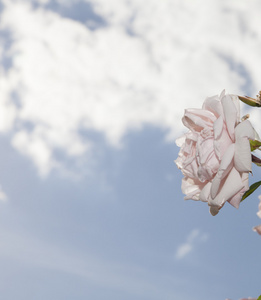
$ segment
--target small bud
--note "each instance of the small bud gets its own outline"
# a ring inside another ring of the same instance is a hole
[[[248,114],[247,114],[241,118],[241,121],[245,121],[245,120],[249,119],[250,115]]]
[[[253,98],[248,96],[238,96],[238,97],[240,100],[248,105],[256,107],[261,107],[261,92],[260,90],[258,95],[256,95],[256,99]]]

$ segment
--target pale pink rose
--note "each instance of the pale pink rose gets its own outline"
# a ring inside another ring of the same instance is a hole
[[[260,235],[261,235],[261,225],[257,225],[259,226],[256,226],[252,229]],[[261,196],[260,194],[259,199],[260,200],[258,208],[259,210],[257,213],[257,214],[259,217],[260,219],[261,217]]]
[[[240,122],[240,115],[239,100],[237,96],[231,95],[225,95],[224,90],[221,95],[207,98],[203,104],[202,109],[186,109],[183,119],[183,124],[190,130],[175,142],[181,148],[178,157],[175,162],[184,175],[182,182],[182,192],[186,195],[184,199],[200,200],[209,204],[211,215],[216,215],[227,200],[228,202],[238,209],[243,193],[249,189],[248,180],[248,175],[251,170],[252,161],[249,139],[255,139],[255,133],[251,123],[247,120]]]

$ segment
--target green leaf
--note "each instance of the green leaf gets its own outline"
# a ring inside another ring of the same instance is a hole
[[[261,185],[261,181],[260,181],[258,182],[257,182],[251,185],[248,191],[246,191],[242,197],[241,202],[244,200],[250,195]]]
[[[257,300],[261,300],[261,294],[257,299]]]
[[[260,148],[261,146],[261,141],[255,140],[250,140],[251,151],[253,151]]]

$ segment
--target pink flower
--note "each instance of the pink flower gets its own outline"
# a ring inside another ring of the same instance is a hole
[[[203,104],[202,109],[186,109],[182,119],[183,124],[190,130],[175,142],[181,148],[178,157],[175,162],[184,175],[182,182],[182,192],[186,195],[184,199],[200,200],[209,204],[211,215],[216,215],[225,203],[227,201],[238,209],[243,193],[249,189],[248,180],[248,175],[251,170],[251,152],[249,139],[255,139],[255,133],[251,123],[247,120],[240,122],[240,115],[239,100],[237,96],[231,95],[225,95],[224,90],[220,96],[215,96],[207,98]]]
[[[260,202],[258,207],[259,211],[258,210],[257,214],[259,217],[260,219],[261,217],[261,194],[259,197]],[[257,225],[259,226],[256,226],[252,229],[255,231],[260,235],[261,235],[261,225]]]

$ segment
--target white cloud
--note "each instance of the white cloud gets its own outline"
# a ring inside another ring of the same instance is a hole
[[[193,249],[192,245],[188,243],[187,243],[180,245],[177,250],[176,255],[176,259],[181,259],[192,251]]]
[[[41,135],[37,135],[32,134],[30,135],[24,130],[23,130],[16,133],[13,139],[13,146],[19,149],[22,153],[27,155],[31,157],[31,158],[35,164],[39,169],[41,175],[45,175],[49,172],[51,167],[52,167],[51,152],[49,147],[48,146],[41,137]]]
[[[177,249],[175,254],[175,258],[178,260],[182,259],[194,250],[198,242],[202,242],[207,240],[208,239],[208,235],[204,233],[200,232],[201,231],[197,229],[193,229],[187,237],[186,242],[179,245]]]
[[[213,1],[199,0],[194,2],[173,0],[162,1],[150,0],[145,3],[137,0],[106,0],[85,1],[91,4],[98,15],[105,20],[107,25],[94,30],[89,29],[85,24],[64,17],[41,6],[36,9],[31,8],[29,1],[4,0],[4,9],[1,14],[0,29],[9,32],[12,41],[9,47],[4,47],[5,39],[0,40],[0,56],[11,59],[12,63],[8,69],[0,68],[0,131],[13,133],[13,146],[31,158],[42,175],[47,175],[49,171],[60,166],[54,154],[55,150],[61,150],[66,155],[75,159],[94,149],[91,141],[85,139],[79,134],[79,130],[93,130],[102,133],[112,146],[119,147],[126,132],[131,129],[139,129],[145,124],[152,124],[169,130],[169,138],[173,139],[183,128],[180,120],[185,107],[199,107],[206,97],[218,93],[225,87],[229,93],[241,93],[243,89],[250,93],[256,93],[260,87],[259,51],[261,44],[261,27],[258,12],[261,8],[261,3],[256,0],[250,3],[238,3],[238,1]],[[15,105],[13,101],[14,94],[20,105]],[[38,1],[44,3],[49,1]]]

